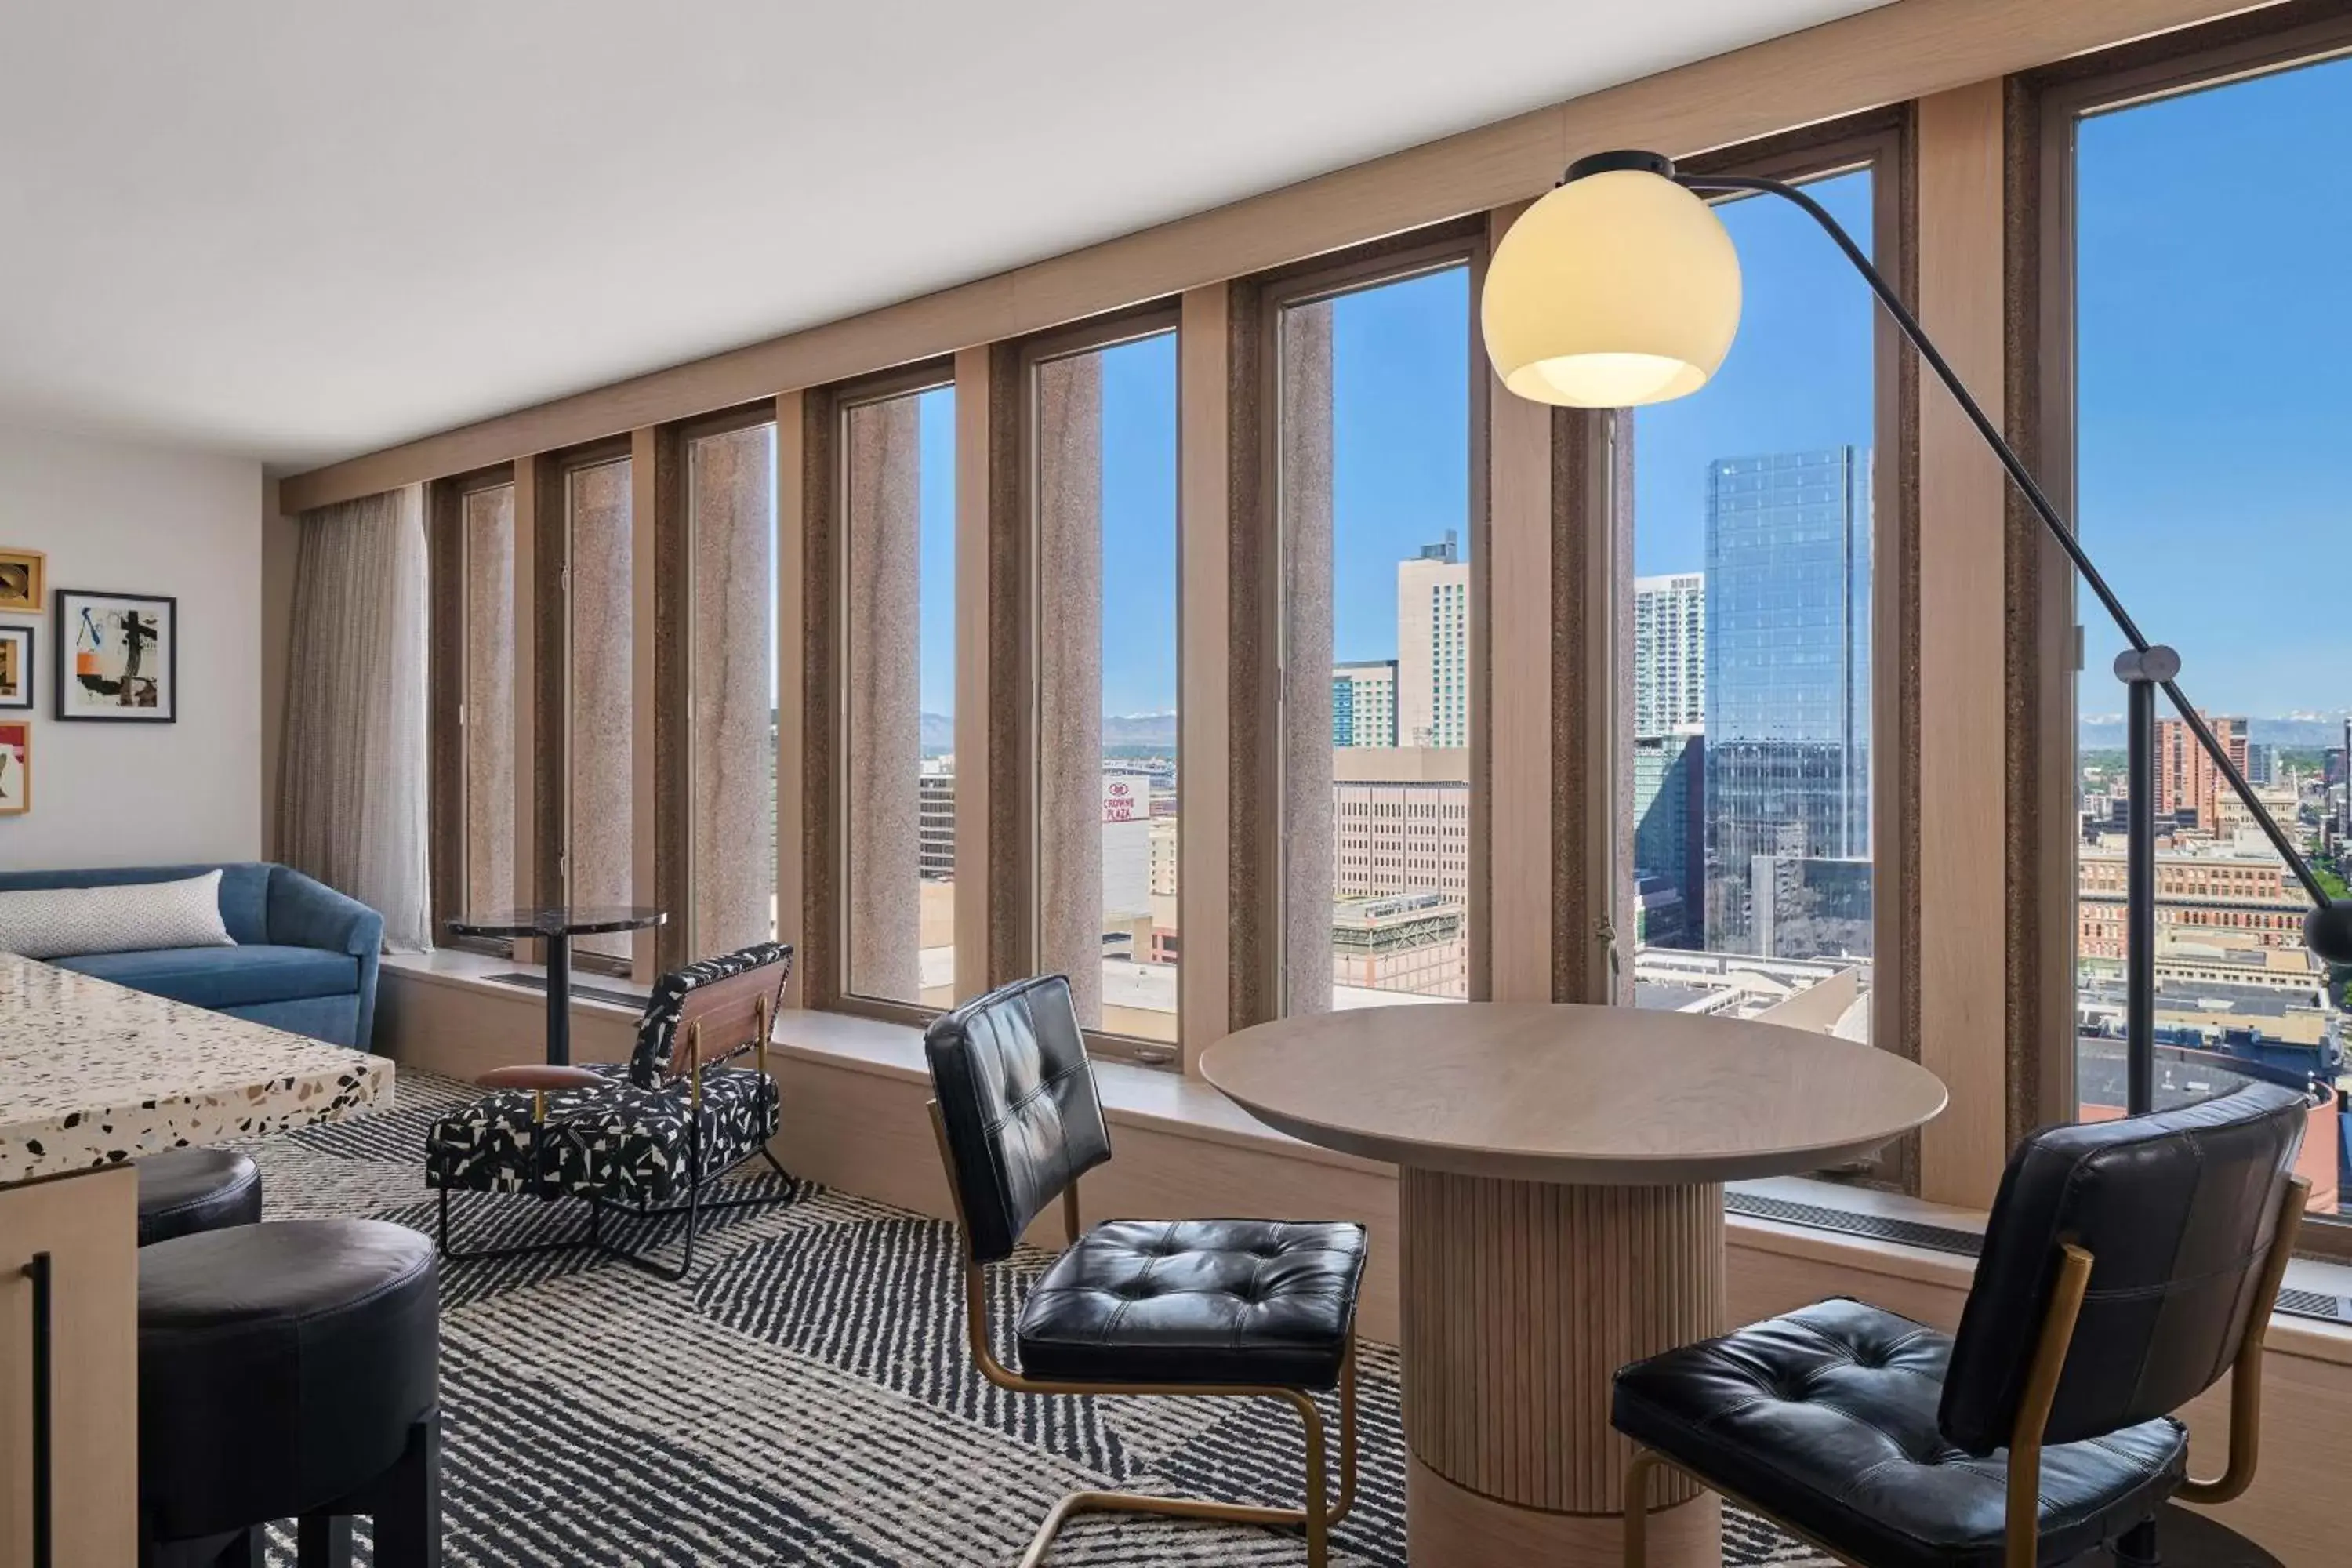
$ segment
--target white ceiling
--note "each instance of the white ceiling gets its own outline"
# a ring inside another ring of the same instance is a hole
[[[1862,9],[1878,0],[1189,0],[1182,5],[1114,0],[28,0],[10,5],[0,53],[0,418],[192,444],[303,468],[997,271],[1556,100]]]

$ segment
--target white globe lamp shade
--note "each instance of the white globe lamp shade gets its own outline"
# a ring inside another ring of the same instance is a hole
[[[1712,376],[1731,346],[1741,310],[1741,280],[1736,248],[1720,220],[1706,202],[1665,175],[1672,164],[1650,155],[1606,154],[1577,164],[1567,181],[1536,203],[1507,232],[1489,261],[1480,309],[1485,342],[1496,372],[1511,394],[1539,403],[1580,407],[1627,407],[1670,400],[1694,393]]]

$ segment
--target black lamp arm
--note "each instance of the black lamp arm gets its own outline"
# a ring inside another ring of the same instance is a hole
[[[1828,235],[1866,282],[1907,342],[1934,372],[2132,647],[2144,654],[2151,646],[2025,465],[1974,397],[1889,283],[1832,216],[1802,189],[1780,181],[1752,176],[1675,174],[1669,177],[1694,192],[1747,192],[1780,196],[1804,210]],[[2331,899],[2315,873],[2262,803],[2176,680],[2165,679],[2159,685],[2201,746],[2317,907],[2329,910]]]

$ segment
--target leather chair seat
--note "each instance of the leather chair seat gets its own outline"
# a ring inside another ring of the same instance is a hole
[[[1937,1418],[1953,1341],[1940,1331],[1877,1308],[1838,1299],[1637,1363],[1617,1374],[1612,1415],[1617,1428],[1726,1490],[1743,1497],[1837,1551],[1879,1568],[1999,1568],[2003,1560],[2006,1456],[1971,1457],[1944,1437]],[[2179,1422],[2162,1416],[2093,1439],[2045,1447],[2042,1468],[2042,1562],[2068,1561],[2137,1521],[2179,1485],[2188,1439]]]
[[[434,1245],[405,1226],[370,1220],[310,1220],[235,1226],[165,1239],[140,1252],[140,1500],[155,1534],[165,1541],[201,1537],[320,1510],[386,1472],[403,1455],[412,1426],[436,1405],[438,1295]]]
[[[257,1223],[261,1216],[262,1192],[259,1173],[251,1159],[236,1152],[210,1148],[187,1148],[152,1155],[138,1161],[137,1235],[140,1247],[197,1232]]]
[[[1366,1249],[1365,1229],[1355,1224],[1243,1220],[1129,1221],[1098,1225],[1061,1255],[1026,1297],[1016,1325],[1016,1342],[1023,1373],[1039,1379],[1129,1384],[1261,1384],[1318,1390],[1335,1387],[1345,1358]]]

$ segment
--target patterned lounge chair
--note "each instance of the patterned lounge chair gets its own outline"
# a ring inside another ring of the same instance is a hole
[[[767,1145],[779,1128],[780,1094],[766,1070],[767,1037],[790,970],[791,946],[765,942],[665,974],[654,986],[627,1064],[568,1067],[529,1065],[495,1069],[478,1079],[487,1096],[435,1121],[427,1139],[427,1184],[437,1191],[440,1250],[455,1260],[590,1247],[675,1280],[688,1271],[701,1214],[787,1200],[791,1191],[716,1200],[704,1195],[713,1181],[755,1154],[790,1181]],[[450,1243],[448,1194],[455,1190],[579,1198],[590,1205],[586,1232],[565,1238],[461,1253]],[[684,1258],[674,1270],[604,1238],[607,1214],[633,1218],[685,1216]],[[728,1065],[749,1054],[751,1067]]]

